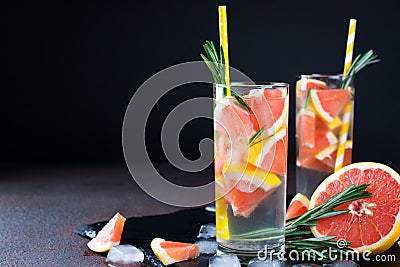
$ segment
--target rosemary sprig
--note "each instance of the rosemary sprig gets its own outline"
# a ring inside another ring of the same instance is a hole
[[[264,126],[260,128],[260,130],[255,133],[250,139],[248,143],[248,146],[250,146],[257,140],[259,136],[261,136],[264,131],[265,126]]]
[[[314,237],[309,227],[317,225],[317,221],[322,218],[326,218],[335,216],[349,212],[348,209],[335,211],[334,209],[346,202],[357,200],[370,197],[371,193],[365,190],[369,184],[364,184],[359,186],[353,185],[338,193],[330,198],[322,204],[311,209],[302,215],[291,219],[286,222],[285,231],[285,245],[287,249],[301,252],[305,251],[313,257],[323,261],[328,259],[327,254],[321,253],[321,250],[329,248],[338,255],[345,253],[352,250],[348,247],[352,243],[347,241],[347,245],[342,248],[337,246],[337,242],[333,240],[337,236]],[[279,234],[279,230],[275,229],[267,228],[251,232],[233,236],[232,237],[240,239],[255,239],[264,237],[268,235],[275,235]]]
[[[372,64],[380,62],[380,60],[378,57],[378,55],[374,54],[373,50],[372,49],[363,54],[359,54],[353,62],[344,80],[343,81],[341,88],[345,89],[346,88],[350,85],[351,78],[353,77],[361,70],[365,67]]]
[[[203,60],[211,72],[213,77],[214,83],[219,84],[226,84],[225,77],[225,60],[223,54],[223,49],[221,45],[219,54],[218,53],[213,42],[207,40],[203,47],[206,55],[201,53],[200,55]],[[237,91],[232,88],[230,88],[234,97],[240,106],[245,109],[249,112],[251,112],[250,108],[247,104],[244,99]]]
[[[318,219],[330,217],[349,212],[349,210],[334,211],[334,209],[342,204],[347,202],[370,197],[371,193],[365,190],[369,184],[364,184],[359,186],[353,185],[350,186],[341,192],[338,193],[330,198],[322,204],[318,206],[311,209],[302,215],[298,217],[292,218],[286,225],[286,229],[295,227],[295,228],[303,226],[312,226],[316,225]]]
[[[339,248],[336,242],[332,240],[337,236],[329,236],[317,238],[312,237],[311,231],[309,229],[305,230],[302,228],[317,225],[317,221],[322,218],[326,218],[335,216],[349,212],[349,209],[334,211],[335,208],[347,202],[370,197],[371,193],[365,190],[369,184],[364,184],[359,186],[353,185],[338,193],[330,198],[322,204],[311,209],[302,215],[295,218],[290,219],[286,224],[285,230],[287,231],[286,238],[286,245],[288,249],[296,250],[300,252],[305,251],[323,260],[327,260],[327,255],[320,253],[321,249],[331,248],[339,254],[352,250],[347,247],[352,243],[348,242],[344,248]],[[293,231],[292,229],[296,229],[298,231]],[[307,236],[311,236],[308,239]]]
[[[204,61],[211,72],[214,80],[214,83],[221,84],[225,84],[225,71],[224,66],[225,62],[224,60],[222,47],[221,47],[219,55],[218,54],[215,47],[214,43],[211,41],[206,40],[206,42],[203,46],[206,55],[205,56],[202,52],[200,55],[203,60]]]
[[[353,62],[349,69],[348,73],[347,74],[342,83],[341,88],[343,89],[347,88],[350,84],[351,79],[361,70],[365,67],[372,64],[380,62],[378,55],[374,54],[373,50],[372,49],[363,54],[359,54]],[[312,90],[308,89],[306,97],[304,104],[304,108],[306,109],[308,105],[311,95],[311,91]],[[352,98],[354,97],[352,93]]]
[[[304,104],[304,109],[306,109],[308,105],[311,95],[311,89],[308,89],[306,97]]]
[[[238,94],[237,91],[236,91],[231,88],[230,88],[232,92],[233,90],[233,95],[236,100],[241,106],[241,107],[245,109],[249,112],[251,112],[251,110],[249,106],[248,106],[243,97]]]

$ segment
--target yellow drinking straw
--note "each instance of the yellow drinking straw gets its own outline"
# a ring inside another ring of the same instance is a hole
[[[226,6],[219,6],[218,10],[219,12],[219,29],[220,41],[220,45],[223,49],[223,54],[225,62],[225,82],[228,86],[230,84],[229,67],[228,46],[228,42],[227,23],[227,19]],[[227,88],[227,96],[231,95],[229,88]]]
[[[226,202],[222,196],[217,196],[215,203],[216,211],[216,237],[226,240],[230,240],[230,235],[228,218]],[[228,46],[227,23],[226,6],[219,6],[218,10],[219,12],[219,22],[220,44],[223,49],[223,54],[225,61],[225,82],[228,86],[230,83],[229,72]],[[230,90],[229,87],[226,88],[226,93],[228,96],[232,94]],[[216,177],[216,182],[218,182],[218,179],[224,179],[220,177]]]
[[[352,105],[350,101],[345,107],[342,122],[342,126],[340,132],[339,144],[336,157],[335,168],[335,172],[339,170],[343,167],[344,156],[345,150],[345,146],[347,139],[350,121]],[[350,19],[349,26],[347,44],[345,60],[344,69],[343,75],[347,75],[349,70],[352,63],[352,60],[354,44],[357,19]]]

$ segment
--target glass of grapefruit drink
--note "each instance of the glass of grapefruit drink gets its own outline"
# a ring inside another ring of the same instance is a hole
[[[296,191],[310,197],[319,184],[330,174],[334,172],[335,166],[337,162],[337,153],[340,142],[340,137],[345,138],[342,141],[344,148],[343,156],[340,161],[344,167],[352,162],[352,157],[354,90],[352,77],[341,75],[326,75],[315,74],[311,75],[301,75],[296,83],[296,148],[297,152],[296,169]],[[348,131],[342,134],[344,125],[343,120],[345,115],[350,116],[348,120],[349,122]],[[346,109],[351,112],[345,112]]]
[[[289,85],[285,83],[270,83],[256,84],[234,83],[230,85],[220,84],[214,84],[214,121],[216,216],[216,234],[219,245],[219,250],[223,252],[232,252],[242,255],[256,255],[260,250],[266,253],[283,251],[284,247],[284,232],[285,224],[288,130],[288,110],[289,100],[288,93]]]

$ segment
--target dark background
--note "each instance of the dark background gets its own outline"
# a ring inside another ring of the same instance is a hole
[[[223,1],[52,1],[8,1],[1,4],[2,36],[2,56],[1,103],[0,162],[13,163],[20,162],[49,163],[122,162],[121,129],[125,109],[137,87],[152,75],[166,67],[179,63],[198,59],[205,39],[218,41],[218,24],[217,5],[227,3]],[[229,40],[231,65],[245,72],[255,81],[287,81],[293,85],[298,73],[338,73],[342,71],[347,34],[348,20],[353,17],[358,19],[355,54],[373,48],[383,61],[364,70],[356,78],[355,146],[354,161],[375,161],[398,165],[399,137],[400,93],[397,67],[400,60],[398,10],[396,1],[374,1],[372,5],[364,1],[276,1],[237,1],[228,3]],[[164,161],[158,134],[164,117],[179,102],[197,96],[211,96],[211,88],[193,87],[166,96],[156,107],[160,115],[152,118],[148,143],[152,158],[159,161]],[[181,142],[183,152],[190,158],[198,158],[197,141],[212,134],[212,122],[205,120],[196,120],[185,127]],[[290,162],[294,163],[294,94],[292,90],[291,99],[291,139]]]

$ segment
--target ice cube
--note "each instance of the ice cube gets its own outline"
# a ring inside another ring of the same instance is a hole
[[[216,227],[214,223],[207,223],[209,224],[202,225],[200,228],[199,233],[197,237],[198,238],[203,238],[207,239],[211,238],[215,238],[216,234]]]
[[[199,253],[202,254],[213,255],[215,254],[218,247],[218,243],[216,241],[212,240],[200,240],[195,243],[198,245],[199,249]]]
[[[226,266],[233,267],[241,267],[241,265],[237,256],[233,254],[223,254],[225,255],[214,256],[209,259],[209,267],[228,267]]]
[[[97,234],[96,231],[92,230],[85,230],[84,232],[86,236],[90,237],[91,238],[95,238]]]
[[[257,258],[253,259],[249,262],[248,267],[280,267],[285,265],[278,260],[272,260],[268,259],[264,260],[261,260]]]
[[[348,260],[340,260],[342,261],[337,261],[330,263],[323,264],[323,267],[357,267],[357,265],[354,261]]]
[[[113,266],[130,265],[137,263],[143,262],[144,258],[144,253],[139,249],[132,245],[119,245],[111,248],[107,255],[106,262],[107,262],[109,266]]]

